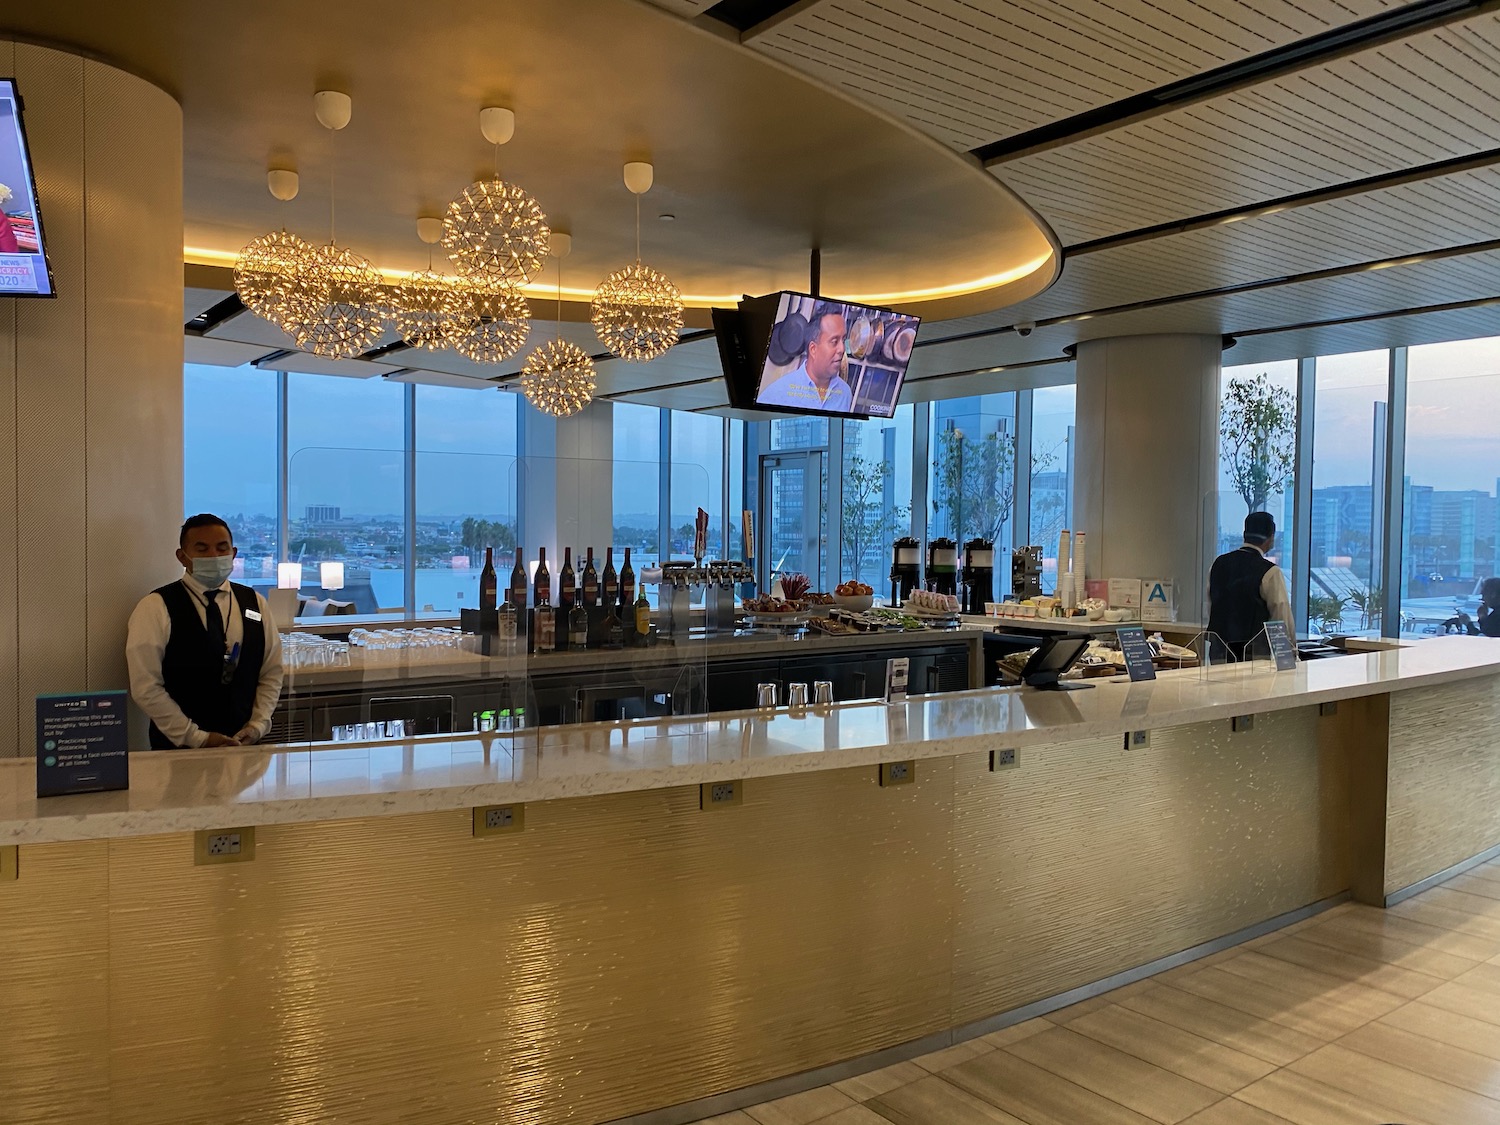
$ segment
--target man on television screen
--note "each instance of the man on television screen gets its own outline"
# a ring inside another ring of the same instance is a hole
[[[760,405],[846,413],[852,409],[852,390],[841,374],[845,353],[847,326],[842,305],[828,303],[818,304],[810,317],[803,359],[798,366],[763,389],[757,400]]]

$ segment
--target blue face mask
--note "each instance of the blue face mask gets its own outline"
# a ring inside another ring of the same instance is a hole
[[[191,573],[195,580],[209,589],[215,589],[231,576],[234,560],[234,555],[221,556],[195,557],[191,559]]]

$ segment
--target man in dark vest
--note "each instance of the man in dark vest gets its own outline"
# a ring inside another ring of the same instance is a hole
[[[180,579],[151,593],[138,604],[129,621],[126,653],[132,697],[151,720],[150,743],[154,749],[220,747],[253,744],[268,733],[283,681],[281,641],[265,600],[251,588],[229,582],[237,552],[227,523],[215,515],[203,514],[190,517],[182,527],[176,557],[185,569]]]
[[[1210,608],[1208,626],[1226,644],[1237,659],[1243,659],[1247,645],[1258,635],[1269,620],[1278,619],[1285,622],[1289,637],[1295,642],[1297,634],[1288,597],[1286,579],[1280,568],[1265,556],[1274,548],[1276,529],[1274,518],[1268,512],[1251,512],[1244,521],[1243,546],[1216,558],[1211,568],[1208,587]]]

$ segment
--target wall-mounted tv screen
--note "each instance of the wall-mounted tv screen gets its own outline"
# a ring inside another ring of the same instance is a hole
[[[864,418],[893,416],[921,321],[918,317],[869,306],[786,291],[741,302],[737,311],[715,310],[714,322],[733,406],[750,409]]]
[[[0,77],[0,296],[53,296],[54,291],[46,254],[29,151],[22,120],[22,103],[13,80]]]

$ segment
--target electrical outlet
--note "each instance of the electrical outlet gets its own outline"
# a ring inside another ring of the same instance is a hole
[[[518,803],[506,805],[473,807],[472,831],[474,836],[485,836],[520,831],[524,826],[524,804]]]
[[[879,782],[882,787],[910,784],[915,781],[915,761],[901,761],[881,764],[879,775]]]
[[[741,805],[743,800],[743,782],[739,780],[726,780],[700,784],[700,810],[714,809]]]
[[[18,845],[0,847],[0,882],[17,880],[19,867],[18,858]]]
[[[1232,731],[1235,733],[1244,733],[1254,730],[1254,715],[1243,715],[1232,718]]]
[[[250,827],[198,831],[194,835],[194,865],[205,865],[251,861],[255,856],[255,829]]]
[[[990,752],[990,772],[1001,770],[1018,768],[1018,753],[1016,749],[1004,749]]]
[[[1151,740],[1151,735],[1149,731],[1130,731],[1125,736],[1124,747],[1126,751],[1149,748]]]
[[[1332,716],[1338,714],[1338,705],[1337,701],[1323,702],[1319,706],[1319,716]]]

